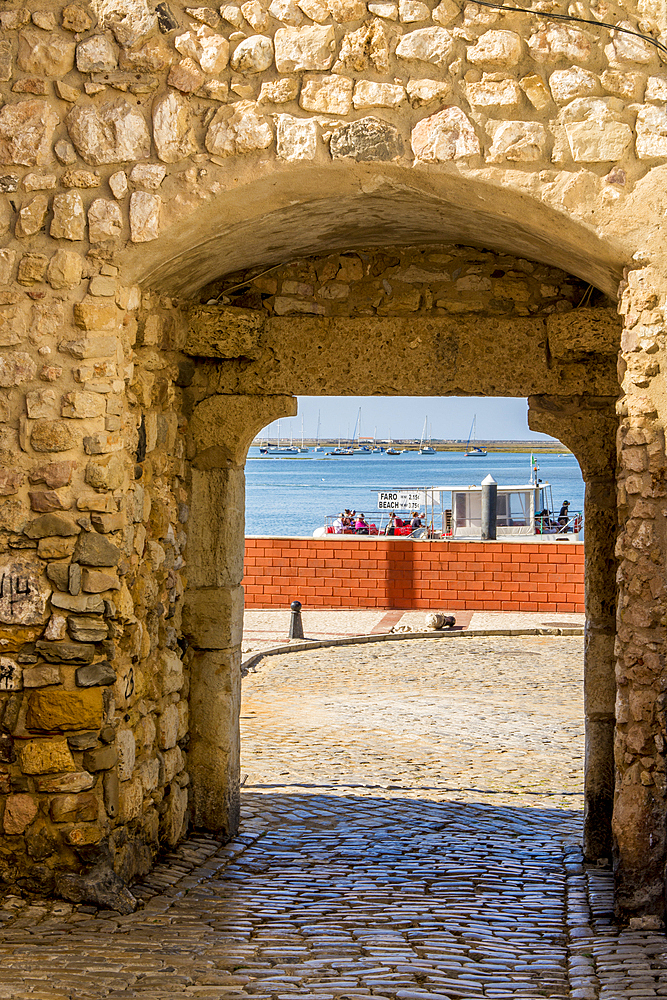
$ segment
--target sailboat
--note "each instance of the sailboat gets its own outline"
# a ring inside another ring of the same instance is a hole
[[[385,451],[385,455],[399,455],[403,453],[399,450],[395,449],[393,446],[393,441],[391,437],[391,432],[390,430],[389,435],[388,443],[389,441],[389,447]]]
[[[302,414],[301,429],[301,447],[295,446],[295,451],[299,453],[309,453],[309,448],[304,446],[304,419]]]
[[[359,407],[354,429],[350,445],[351,454],[367,454],[372,450],[367,443],[362,444],[361,431],[361,407]]]
[[[426,415],[419,447],[419,455],[433,455],[437,454],[436,450],[432,447],[431,443],[430,434],[427,441],[427,417]]]
[[[322,411],[318,410],[318,417],[315,448],[314,446],[313,451],[316,452],[324,452],[325,449],[320,445],[320,436],[321,412]]]
[[[298,453],[299,449],[292,444],[288,445],[284,445],[281,443],[280,420],[277,420],[277,439],[276,444],[272,445],[268,444],[266,448],[261,448],[260,451],[265,454],[272,455],[291,455]]]
[[[473,418],[473,420],[464,456],[465,457],[483,457],[488,454],[487,450],[478,446],[474,443],[476,440],[476,413]]]

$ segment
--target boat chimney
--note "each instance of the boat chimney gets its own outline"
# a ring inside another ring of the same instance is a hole
[[[496,540],[497,536],[497,483],[490,474],[482,481],[481,512],[481,538],[483,541],[488,540]]]

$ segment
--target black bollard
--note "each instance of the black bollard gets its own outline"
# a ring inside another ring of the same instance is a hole
[[[289,633],[289,639],[303,639],[304,635],[301,614],[302,603],[296,600],[291,603],[291,615]]]
[[[481,512],[481,540],[496,540],[497,536],[497,484],[490,474],[482,481]]]

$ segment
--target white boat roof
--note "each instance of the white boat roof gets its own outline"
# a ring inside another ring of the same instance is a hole
[[[537,484],[532,483],[516,485],[497,485],[498,492],[522,492],[533,490],[542,489],[551,485],[547,482],[541,481]],[[479,485],[460,486],[440,486],[428,487],[426,491],[455,492],[472,492],[476,491],[481,492],[483,486]]]

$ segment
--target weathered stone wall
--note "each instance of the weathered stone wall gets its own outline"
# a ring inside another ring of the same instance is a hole
[[[667,277],[664,242],[667,71],[654,44],[598,23],[602,20],[663,39],[667,26],[661,5],[645,0],[635,9],[580,3],[574,13],[596,24],[557,23],[547,16],[443,1],[255,0],[214,9],[133,0],[27,4],[0,10],[0,544],[3,562],[0,589],[0,874],[51,890],[87,892],[59,874],[105,860],[126,878],[147,867],[159,843],[174,843],[190,820],[225,834],[233,828],[239,799],[237,718],[245,449],[260,426],[293,409],[294,392],[499,393],[568,400],[584,414],[619,392],[614,367],[621,329],[609,301],[619,298],[623,324],[619,448],[620,496],[616,831],[620,905],[627,911],[662,913],[667,842],[663,718],[665,595],[664,302]],[[592,500],[613,520],[600,489]]]

